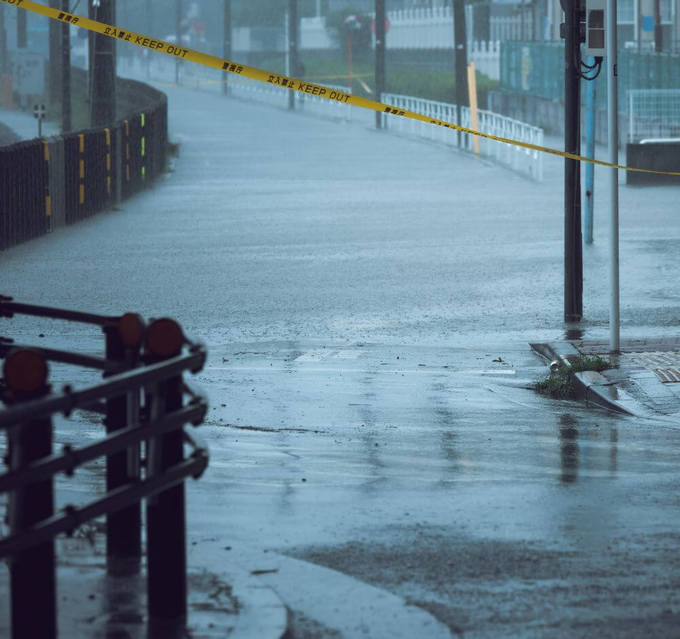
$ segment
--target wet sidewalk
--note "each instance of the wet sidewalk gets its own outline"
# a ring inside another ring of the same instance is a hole
[[[530,345],[534,350],[550,360],[566,361],[580,355],[597,356],[611,360],[615,367],[601,372],[587,371],[575,374],[578,394],[588,403],[612,410],[640,417],[656,417],[675,418],[680,417],[680,337],[625,339],[621,341],[620,353],[611,355],[608,340],[574,340]]]
[[[287,610],[275,592],[254,575],[238,566],[236,562],[225,560],[226,550],[211,543],[191,544],[188,548],[188,612],[186,625],[161,625],[150,623],[147,611],[147,585],[143,567],[137,574],[107,575],[104,534],[94,532],[90,525],[84,533],[85,526],[72,538],[57,540],[57,608],[58,637],[100,639],[108,638],[143,639],[250,639],[256,637],[263,639],[279,639],[287,630]],[[10,637],[9,569],[4,563],[0,567],[0,637]]]

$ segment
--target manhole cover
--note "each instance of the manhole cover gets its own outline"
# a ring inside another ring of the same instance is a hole
[[[661,382],[666,383],[680,383],[680,353],[676,352],[658,352],[631,353],[630,355],[633,360],[641,364],[646,368],[654,372]]]

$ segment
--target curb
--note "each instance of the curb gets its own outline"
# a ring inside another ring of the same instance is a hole
[[[210,540],[197,542],[188,547],[188,562],[190,567],[216,574],[231,586],[232,595],[238,602],[240,607],[234,625],[229,634],[229,639],[282,639],[288,631],[288,610],[274,589],[259,578],[238,565],[230,556],[230,552],[221,544]]]
[[[595,371],[576,372],[573,376],[577,399],[585,400],[586,404],[628,415],[642,417],[653,415],[648,409],[631,395],[601,374]],[[562,365],[570,367],[572,359],[582,354],[571,342],[551,342],[549,343],[529,343],[532,350],[548,361],[557,361]]]

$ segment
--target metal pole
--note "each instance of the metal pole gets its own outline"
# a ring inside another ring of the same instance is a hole
[[[0,74],[3,75],[7,73],[7,35],[5,25],[5,7],[0,5]]]
[[[606,11],[606,48],[607,70],[608,108],[608,140],[609,162],[618,165],[618,91],[617,68],[617,0],[607,0]],[[610,352],[618,352],[620,348],[619,270],[618,169],[610,168],[610,270]]]
[[[54,540],[50,540],[14,554],[9,564],[10,576],[12,639],[24,639],[30,637],[45,639],[57,639],[56,612],[56,568]],[[4,369],[7,386],[3,400],[9,405],[35,400],[48,394],[50,389],[47,383],[48,370],[45,360],[34,352],[23,350],[12,353],[5,361]],[[54,500],[53,477],[14,490],[10,494],[8,509],[11,534],[18,535],[54,514]],[[53,437],[51,417],[28,420],[10,431],[8,456],[10,469],[16,471],[52,454]]]
[[[152,623],[186,619],[187,612],[185,491],[183,482],[147,500],[147,588],[149,613]],[[151,476],[161,474],[183,460],[183,429],[152,439],[147,446],[147,474]],[[182,347],[182,329],[172,320],[160,319],[150,324],[147,334],[148,361],[159,361],[179,355]],[[150,404],[150,419],[155,420],[182,407],[182,375],[158,383],[147,397]],[[156,339],[155,334],[161,334],[160,340]]]
[[[109,574],[133,574],[139,571],[141,554],[141,506],[138,502],[116,512],[107,514],[106,521],[107,543],[107,566]],[[129,474],[127,451],[121,451],[107,457],[106,464],[106,481],[107,491],[111,491],[135,481],[139,478]],[[124,394],[107,400],[105,424],[107,435],[130,425],[128,417],[128,397]],[[127,354],[117,326],[104,327],[106,338],[106,359],[126,365]]]
[[[386,36],[385,31],[385,0],[375,0],[375,70],[376,100],[382,101],[382,94],[385,90],[385,40]],[[376,129],[382,128],[382,120],[383,114],[380,112],[376,112]]]
[[[457,112],[458,124],[462,126],[462,108],[469,105],[467,78],[467,53],[465,17],[465,11],[464,0],[453,0],[454,39],[455,55],[455,79]],[[462,142],[462,134],[458,131],[458,145],[461,146]]]
[[[660,0],[654,0],[654,30],[655,52],[659,52],[663,51],[663,32],[661,22],[661,11]]]
[[[17,13],[17,48],[26,48],[27,44],[27,11],[22,10]]]
[[[231,59],[232,53],[232,11],[231,0],[224,0],[224,32],[223,53],[223,57],[227,59]],[[222,89],[224,94],[228,95],[228,74],[223,72],[222,73]]]
[[[50,105],[53,109],[60,102],[61,96],[61,34],[62,32],[60,22],[53,20],[49,20],[48,30],[49,36],[49,101]],[[50,8],[56,9],[60,9],[60,0],[50,0],[49,3]]]
[[[153,13],[151,0],[146,0],[146,23],[147,33],[151,35],[153,28]],[[146,64],[146,72],[147,78],[151,78],[151,56],[148,50],[144,49]]]
[[[582,256],[580,164],[577,160],[565,159],[564,186],[565,217],[564,224],[564,322],[579,322],[582,318]],[[580,79],[576,65],[580,57],[579,16],[580,18],[579,0],[564,0],[565,18],[565,152],[580,155]]]
[[[62,109],[61,112],[62,120],[61,129],[63,134],[70,132],[72,128],[71,80],[70,41],[70,26],[66,23],[62,23],[61,28],[61,96]],[[67,11],[69,4],[68,0],[62,0],[62,10]]]
[[[585,235],[585,241],[588,245],[593,243],[593,220],[594,198],[594,164],[589,162],[585,167],[584,221]],[[594,158],[595,111],[595,107],[596,87],[595,80],[586,81],[586,144],[585,157]],[[594,59],[591,55],[588,59],[588,64],[593,65]]]
[[[297,0],[289,0],[289,43],[291,75],[297,77],[299,73],[298,54],[298,23]],[[289,91],[289,109],[295,110],[296,91]]]
[[[181,0],[176,0],[176,32],[177,46],[181,48],[182,47],[181,30],[181,26],[182,4]],[[175,66],[175,83],[179,85],[180,79],[180,61],[178,57]]]

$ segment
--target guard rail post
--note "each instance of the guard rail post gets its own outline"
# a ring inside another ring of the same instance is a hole
[[[128,574],[138,572],[140,567],[141,551],[141,504],[137,502],[118,511],[106,515],[106,527],[107,567],[110,574]],[[126,314],[116,323],[103,328],[106,338],[106,359],[120,364],[121,370],[134,366],[143,331],[142,319],[133,314]],[[138,446],[106,456],[106,486],[109,491],[139,480],[139,450]],[[107,435],[130,426],[139,419],[138,403],[127,393],[107,400],[105,423]],[[131,407],[137,407],[136,415],[131,414]]]
[[[55,540],[51,539],[28,549],[17,552],[10,561],[10,582],[12,639],[55,639],[57,635],[56,612]],[[10,353],[4,363],[3,371],[6,387],[3,393],[3,402],[9,405],[30,401],[47,395],[50,389],[47,383],[48,371],[46,360],[36,352],[23,349]],[[54,514],[54,500],[53,477],[12,490],[9,497],[9,522],[12,535],[20,534]],[[8,430],[9,446],[7,461],[11,470],[19,470],[37,460],[51,455],[53,435],[51,418],[30,419]]]
[[[162,625],[166,623],[183,622],[187,614],[185,488],[182,482],[147,500],[147,586],[149,615],[153,625]],[[172,320],[164,318],[153,321],[149,326],[146,336],[147,361],[157,362],[179,355],[184,341],[181,327]],[[147,476],[159,475],[183,460],[183,430],[179,429],[153,439],[149,442],[147,450]],[[183,382],[181,375],[166,380],[153,388],[149,398],[150,405],[149,419],[153,420],[182,407]]]

